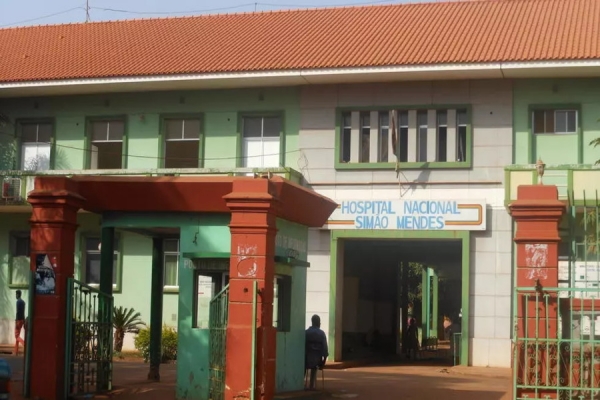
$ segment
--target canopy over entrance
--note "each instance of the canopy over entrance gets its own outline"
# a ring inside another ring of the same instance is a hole
[[[63,177],[36,177],[35,189],[29,193],[28,201],[32,204],[31,233],[31,271],[36,271],[40,255],[52,264],[55,285],[51,291],[34,291],[32,306],[28,380],[30,396],[48,399],[62,399],[68,389],[65,379],[67,374],[65,353],[67,349],[69,333],[66,328],[69,317],[68,284],[74,273],[75,234],[77,227],[77,211],[82,210],[98,213],[117,212],[228,213],[232,216],[230,221],[231,245],[229,299],[229,320],[236,322],[227,327],[226,349],[225,400],[249,394],[255,387],[262,398],[271,398],[275,387],[275,371],[276,333],[273,327],[273,292],[276,221],[282,219],[308,227],[322,227],[337,206],[335,202],[309,189],[279,177],[142,177],[136,176],[116,177],[83,176]],[[115,228],[103,227],[101,252],[102,268],[112,265],[112,239]],[[251,287],[257,281],[260,294],[256,324],[258,332],[253,332]],[[100,292],[112,294],[112,271],[101,272]],[[152,289],[162,290],[162,267],[153,261]],[[162,301],[152,310],[151,325],[157,327],[156,335],[160,336],[162,305]],[[253,354],[257,355],[255,377],[253,381],[250,369],[232,372],[235,365],[250,365]],[[252,350],[254,334],[258,334],[257,348]],[[154,251],[158,253],[159,244],[156,240]],[[163,297],[152,295],[153,306],[156,298]]]

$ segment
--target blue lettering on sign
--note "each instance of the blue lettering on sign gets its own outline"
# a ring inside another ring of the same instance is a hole
[[[389,220],[387,216],[357,216],[355,220],[355,225],[357,229],[387,229],[389,226]]]
[[[405,216],[397,216],[397,222],[396,229],[403,230],[438,230],[443,229],[445,225],[443,217],[439,216]]]
[[[376,214],[374,215],[383,214],[393,215],[397,213],[393,209],[391,201],[349,201],[347,202],[343,202],[341,208],[343,214]]]
[[[342,214],[353,215],[356,229],[388,229],[411,230],[437,230],[444,229],[445,225],[445,215],[460,215],[457,201],[433,200],[408,200],[403,202],[403,210],[394,210],[395,201],[358,201],[346,201],[342,203],[341,208]],[[396,226],[390,225],[390,219],[393,225],[394,218],[389,216],[395,216],[396,222]]]

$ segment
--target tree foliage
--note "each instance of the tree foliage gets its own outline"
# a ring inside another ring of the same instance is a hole
[[[141,315],[132,308],[114,307],[113,310],[113,327],[115,331],[114,348],[114,352],[121,352],[123,347],[124,339],[126,333],[138,333],[142,327],[147,325],[140,319]]]

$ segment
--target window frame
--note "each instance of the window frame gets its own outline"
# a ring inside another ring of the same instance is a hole
[[[101,233],[91,232],[85,232],[80,235],[80,263],[79,274],[80,280],[90,287],[99,288],[99,284],[92,283],[88,283],[87,278],[87,261],[88,251],[86,248],[86,241],[89,239],[99,239],[101,242]],[[122,278],[123,256],[123,237],[116,232],[114,233],[114,240],[118,243],[112,251],[117,253],[117,270],[116,272],[117,282],[112,285],[113,289],[113,293],[120,293],[122,289]],[[97,254],[101,254],[99,250]]]
[[[179,285],[164,285],[164,278],[166,275],[166,255],[177,255],[177,284],[179,281],[179,273],[180,265],[182,257],[181,249],[180,247],[181,243],[179,238],[171,238],[167,237],[163,239],[163,251],[162,255],[163,269],[163,293],[179,293]],[[165,247],[165,242],[171,240],[176,240],[178,249],[177,253],[170,251],[165,251],[166,245]]]
[[[374,111],[381,112],[395,110],[399,111],[420,110],[462,110],[466,111],[467,119],[467,139],[466,143],[467,147],[466,157],[466,161],[440,162],[398,162],[400,169],[411,170],[428,169],[468,169],[472,168],[473,152],[473,145],[472,104],[457,103],[457,104],[423,104],[391,105],[372,107],[363,107],[359,106],[347,107],[336,107],[334,168],[337,170],[387,170],[396,169],[397,162],[372,162],[368,163],[352,162],[341,162],[341,154],[342,114],[349,112],[361,112]],[[400,133],[399,113],[398,116],[397,127],[398,141]],[[391,126],[388,134],[392,134]]]
[[[15,134],[14,141],[16,149],[15,160],[15,170],[22,170],[21,166],[22,160],[22,141],[21,141],[23,125],[36,124],[50,124],[52,128],[51,132],[50,151],[49,170],[55,170],[56,146],[56,122],[54,117],[41,117],[39,118],[20,118],[15,120]]]
[[[285,167],[286,157],[286,125],[285,110],[274,110],[272,111],[242,111],[237,113],[237,134],[236,159],[235,168],[243,168],[244,163],[243,160],[244,157],[243,152],[244,143],[243,136],[243,122],[244,118],[256,118],[260,117],[265,118],[280,118],[281,122],[281,128],[279,142],[280,147],[279,162],[280,168]]]
[[[122,121],[124,126],[123,128],[122,151],[122,158],[120,170],[127,169],[128,139],[128,115],[119,115],[89,116],[86,117],[85,126],[85,141],[84,145],[85,149],[84,156],[84,169],[91,170],[92,152],[92,147],[93,123],[97,122]]]
[[[176,119],[200,119],[200,129],[198,143],[198,166],[195,168],[204,168],[205,160],[205,145],[206,119],[204,113],[163,113],[158,117],[160,118],[159,137],[159,152],[157,160],[157,168],[165,168],[166,153],[166,124],[167,120]]]
[[[29,255],[27,256],[29,259],[29,270],[31,270],[31,243],[30,239],[31,231],[23,230],[16,230],[14,231],[9,231],[8,240],[9,238],[8,255],[8,287],[12,289],[26,289],[29,287],[29,283],[21,283],[23,284],[13,282],[13,273],[14,267],[13,262],[14,258],[19,257],[14,255],[14,251],[16,247],[16,242],[18,239],[29,238]]]
[[[528,155],[530,165],[536,162],[537,146],[536,137],[547,137],[551,136],[556,137],[577,137],[577,159],[579,164],[583,164],[584,147],[582,122],[584,118],[582,111],[582,107],[580,103],[550,103],[546,104],[529,104],[527,108],[527,121],[529,154]],[[538,111],[540,110],[572,110],[577,111],[577,118],[576,122],[577,126],[577,133],[534,133],[533,118],[534,111]],[[513,159],[515,156],[516,149],[513,145]]]

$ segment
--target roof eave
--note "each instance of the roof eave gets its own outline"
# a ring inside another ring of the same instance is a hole
[[[312,69],[278,71],[240,72],[227,73],[143,76],[31,81],[17,82],[0,82],[0,98],[61,95],[172,90],[198,90],[285,86],[402,81],[481,79],[559,78],[600,77],[600,59],[587,60],[545,61],[444,64],[349,68]]]

